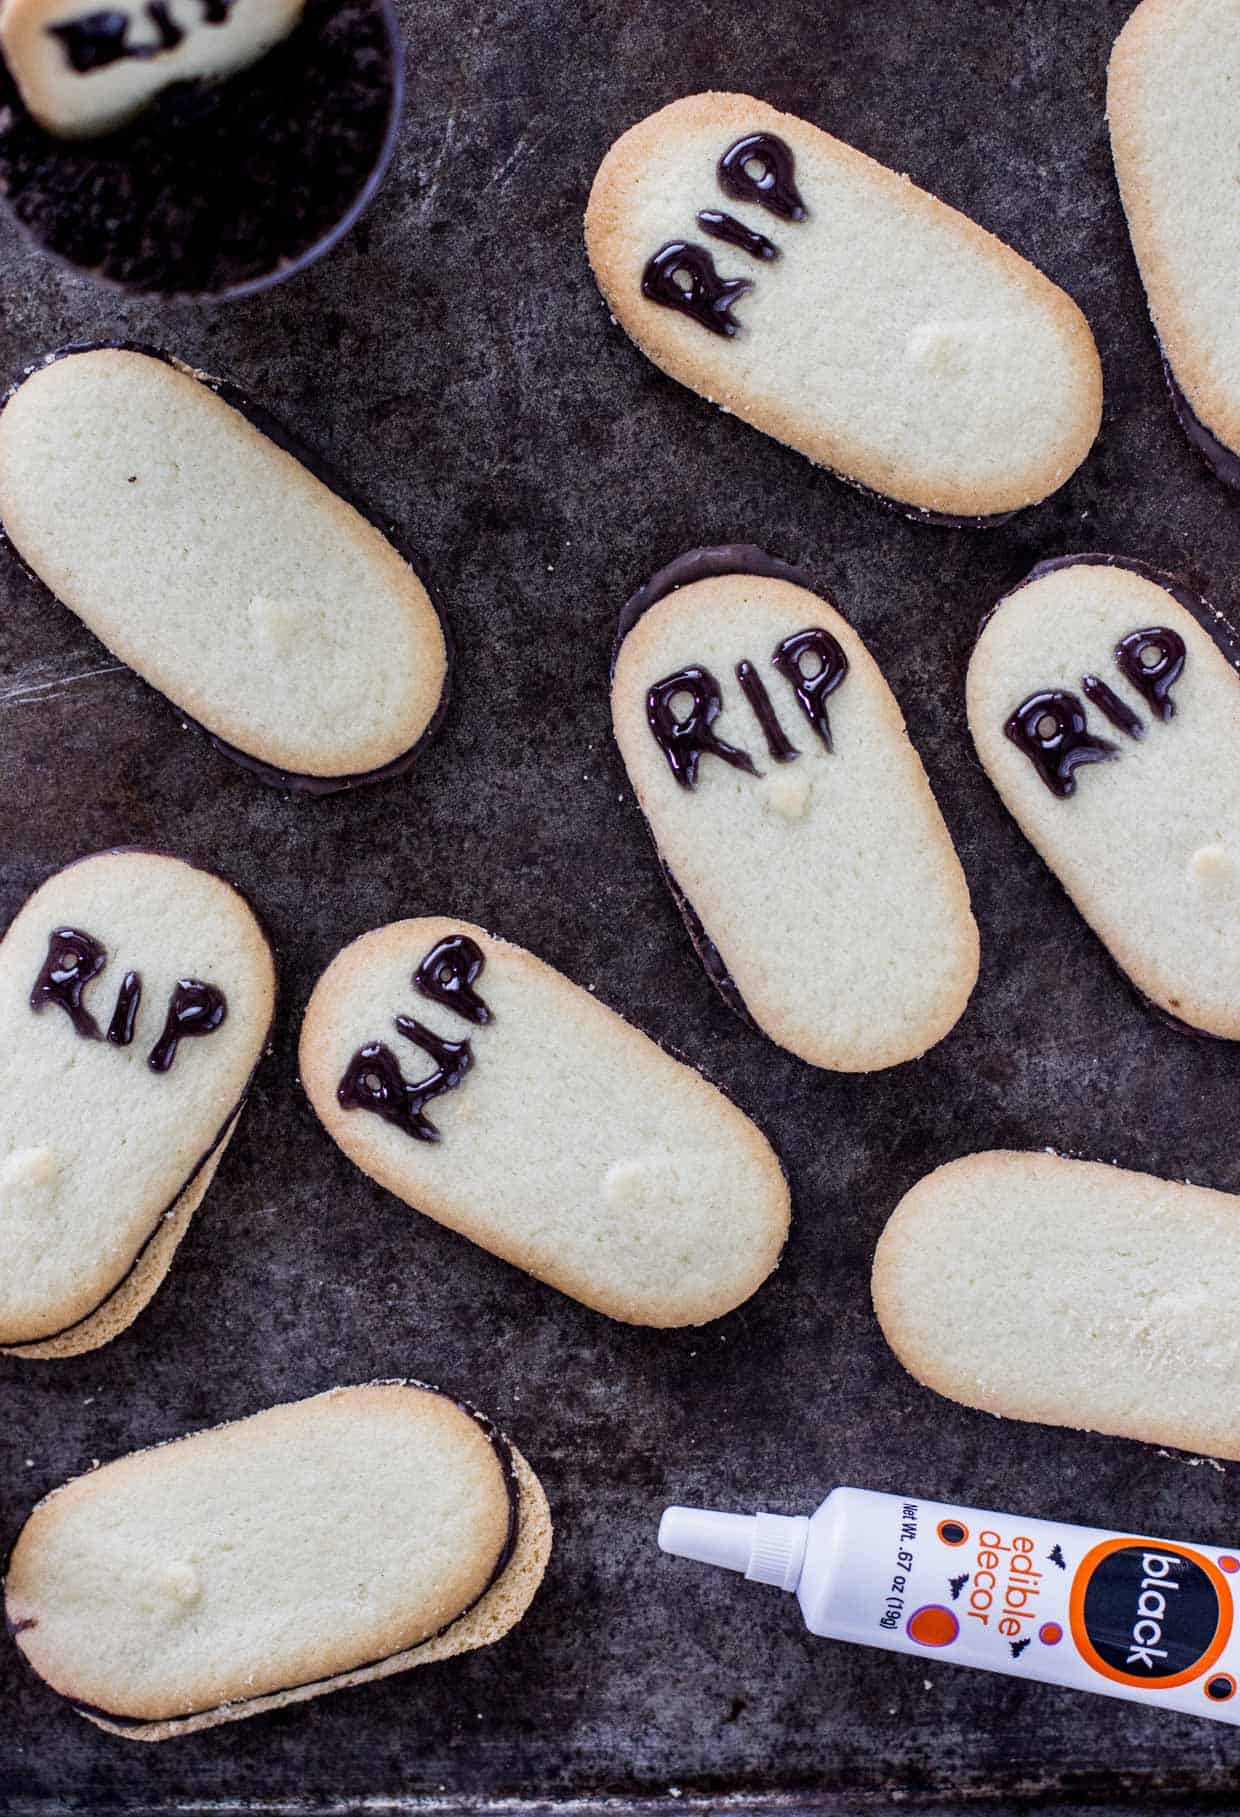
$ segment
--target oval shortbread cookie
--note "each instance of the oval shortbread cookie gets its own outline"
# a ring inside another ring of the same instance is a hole
[[[203,379],[168,358],[127,348],[99,347],[50,357],[11,393],[0,414],[0,522],[22,560],[112,651],[206,730],[220,747],[276,784],[324,792],[392,774],[406,765],[440,709],[448,671],[444,630],[421,579],[372,523],[289,451],[287,435],[236,389]]]
[[[165,88],[177,82],[220,78],[253,63],[296,26],[305,0],[145,0],[113,0],[104,8],[94,0],[5,0],[0,9],[0,47],[29,111],[49,132],[68,137],[86,137],[109,132],[131,118]]]
[[[1234,143],[1237,89],[1240,85],[1240,9],[1235,0],[1144,0],[1131,15],[1114,46],[1108,74],[1107,108],[1114,162],[1132,242],[1160,345],[1175,411],[1189,439],[1225,481],[1240,487],[1240,329],[1235,306],[1240,277],[1240,211]]]
[[[1240,680],[1218,641],[1227,630],[1202,602],[1169,576],[1119,558],[1083,555],[1045,564],[1000,603],[983,626],[968,669],[968,720],[981,761],[1016,820],[1140,992],[1168,1015],[1212,1036],[1240,1039]]]
[[[38,1504],[17,1541],[6,1580],[6,1616],[17,1643],[33,1670],[101,1727],[139,1740],[160,1740],[252,1715],[490,1644],[519,1622],[538,1588],[550,1554],[551,1524],[544,1493],[528,1465],[482,1417],[438,1391],[415,1383],[383,1382],[323,1394],[123,1458],[69,1483]]]
[[[646,354],[669,375],[816,462],[921,516],[971,520],[1006,515],[1055,491],[1083,460],[1099,428],[1102,387],[1100,363],[1088,324],[1072,300],[1011,249],[958,212],[819,128],[745,95],[709,93],[681,99],[632,127],[611,147],[596,176],[586,218],[586,250],[613,316]]]
[[[787,1233],[790,1195],[779,1161],[758,1129],[716,1088],[537,957],[463,921],[431,917],[400,922],[365,935],[340,952],[316,985],[307,1010],[300,1043],[300,1072],[311,1102],[330,1134],[362,1170],[412,1206],[592,1308],[626,1322],[658,1326],[695,1325],[719,1317],[748,1298],[776,1265]]]
[[[0,1347],[34,1358],[77,1354],[107,1341],[132,1320],[160,1283],[231,1134],[271,1028],[275,998],[275,965],[263,931],[245,900],[219,877],[167,855],[124,850],[84,859],[51,877],[25,904],[0,943],[0,1015],[6,1031],[0,1086]]]
[[[870,1071],[915,1058],[945,1035],[962,1013],[979,971],[978,937],[963,871],[894,697],[859,636],[795,569],[744,546],[693,551],[656,575],[625,609],[613,668],[612,709],[617,741],[673,891],[709,975],[730,1002],[780,1044],[812,1064],[843,1071]]]
[[[952,1162],[925,1177],[900,1202],[878,1242],[873,1269],[874,1304],[884,1335],[905,1369],[934,1391],[987,1413],[1127,1437],[1217,1456],[1240,1459],[1240,1314],[1231,1284],[1240,1272],[1240,1201],[1232,1195],[1044,1153],[989,1152]]]

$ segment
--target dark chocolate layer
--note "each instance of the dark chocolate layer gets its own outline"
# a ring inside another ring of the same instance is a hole
[[[1163,371],[1174,413],[1187,438],[1218,478],[1231,487],[1240,489],[1240,457],[1216,437],[1196,414],[1179,384],[1160,340],[1159,349]]]
[[[162,1230],[165,1221],[225,1140],[248,1099],[260,1065],[270,1052],[278,1000],[278,974],[277,970],[276,997],[273,1001],[272,1018],[260,1047],[257,1059],[240,1097],[170,1203],[162,1209],[149,1234],[142,1243],[127,1270],[97,1305],[70,1325],[14,1345],[0,1345],[0,1350],[19,1357],[26,1351],[71,1335],[95,1318],[134,1277]],[[212,876],[221,875],[206,866],[196,864],[178,854],[140,847],[117,847],[108,849],[116,853],[173,857]],[[254,906],[236,884],[222,878],[241,897],[257,922],[275,961],[273,945]],[[81,858],[74,863],[87,862]]]
[[[428,724],[413,746],[377,769],[332,777],[314,776],[280,769],[237,747],[197,722],[173,701],[168,701],[185,727],[203,736],[215,749],[271,787],[319,797],[398,777],[410,768],[425,744],[435,735],[449,704],[454,654],[449,627],[427,581],[423,561],[408,546],[407,540],[356,494],[337,470],[234,381],[205,373],[150,344],[125,341],[102,341],[66,345],[49,353],[27,369],[0,399],[1,409],[25,380],[53,361],[101,348],[137,353],[163,361],[206,386],[352,508],[384,536],[417,575],[438,618],[445,645],[445,674],[440,700]],[[27,575],[49,598],[68,611],[44,581],[23,559],[0,522],[0,541]]]
[[[215,83],[183,82],[166,89],[133,123],[100,139],[66,140],[47,133],[29,116],[8,70],[0,66],[0,190],[20,224],[43,249],[97,278],[134,291],[186,297],[236,297],[289,275],[322,254],[352,226],[372,197],[391,156],[403,100],[403,53],[392,0],[307,0],[304,17],[292,34],[253,66]]]
[[[395,1385],[425,1391],[449,1400],[477,1424],[488,1439],[500,1465],[509,1505],[508,1529],[492,1572],[479,1595],[440,1629],[410,1647],[344,1668],[341,1672],[307,1680],[250,1698],[169,1718],[134,1718],[97,1706],[74,1701],[71,1706],[79,1714],[100,1719],[120,1729],[139,1731],[169,1723],[185,1722],[225,1710],[244,1708],[246,1704],[332,1682],[336,1679],[378,1666],[406,1651],[414,1651],[443,1636],[467,1617],[493,1588],[511,1562],[520,1531],[521,1495],[510,1443],[490,1419],[471,1404],[431,1384],[410,1380],[371,1384],[377,1386]],[[9,1631],[16,1633],[36,1623],[14,1624]]]

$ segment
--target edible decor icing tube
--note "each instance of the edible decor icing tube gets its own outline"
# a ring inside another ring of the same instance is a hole
[[[944,1660],[1240,1723],[1240,1639],[1232,1634],[1240,1553],[1002,1514],[840,1487],[809,1517],[728,1514],[684,1507],[668,1508],[659,1527],[659,1545],[665,1552],[730,1569],[796,1594],[808,1628],[816,1635]]]

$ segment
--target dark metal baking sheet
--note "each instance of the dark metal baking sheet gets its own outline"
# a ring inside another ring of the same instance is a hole
[[[621,1809],[919,1810],[1189,1811],[1240,1804],[1240,1739],[1226,1726],[809,1639],[791,1600],[658,1556],[654,1523],[668,1499],[803,1510],[839,1481],[1227,1543],[1240,1539],[1237,1470],[1113,1440],[996,1422],[920,1391],[888,1354],[869,1311],[867,1269],[876,1234],[901,1193],[931,1165],[985,1145],[1052,1146],[1240,1190],[1236,1051],[1168,1030],[1141,1008],[999,805],[971,755],[961,712],[963,669],[978,617],[1035,559],[1073,549],[1109,548],[1186,572],[1223,611],[1240,617],[1240,502],[1208,474],[1172,420],[1113,185],[1103,121],[1105,60],[1128,0],[766,0],[601,0],[407,4],[410,102],[395,166],[367,220],[325,263],[283,288],[223,309],[131,303],[64,273],[0,229],[0,376],[70,339],[131,336],[237,378],[322,451],[425,550],[459,649],[456,692],[442,732],[408,779],[326,802],[280,797],[214,752],[11,566],[0,571],[0,910],[5,920],[52,868],[111,842],[155,842],[217,865],[249,891],[279,940],[284,994],[276,1047],[220,1174],[153,1306],[111,1347],[72,1362],[0,1364],[0,1544],[7,1549],[34,1499],[93,1460],[335,1383],[406,1372],[457,1387],[495,1415],[536,1462],[554,1501],[559,1543],[543,1595],[502,1648],[153,1750],[96,1733],[0,1651],[0,1804],[17,1813],[72,1809],[326,1811],[416,1806],[514,1812]],[[581,216],[595,163],[617,131],[679,92],[743,87],[820,121],[999,231],[1081,300],[1098,334],[1108,383],[1104,434],[1080,474],[1050,502],[989,533],[930,531],[888,513],[663,379],[609,323],[581,254]],[[610,740],[605,680],[615,613],[638,582],[685,546],[751,540],[809,568],[862,632],[894,684],[966,862],[984,938],[982,981],[960,1028],[922,1063],[867,1079],[817,1073],[763,1042],[715,998],[683,935]],[[400,914],[453,909],[531,946],[724,1081],[780,1147],[795,1183],[796,1224],[783,1268],[748,1306],[704,1332],[648,1333],[611,1325],[409,1212],[357,1173],[323,1135],[295,1083],[294,1031],[313,979],[345,938]]]

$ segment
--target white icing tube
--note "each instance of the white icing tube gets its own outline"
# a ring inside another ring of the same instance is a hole
[[[1230,1722],[1240,1722],[1240,1635],[1233,1634],[1235,1585],[1240,1584],[1240,1553],[1002,1514],[840,1487],[809,1517],[729,1514],[676,1506],[665,1511],[658,1542],[667,1553],[717,1565],[796,1594],[808,1628],[815,1634],[1158,1705]]]

